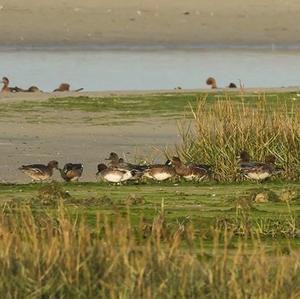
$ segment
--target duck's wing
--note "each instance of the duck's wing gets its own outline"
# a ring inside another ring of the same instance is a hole
[[[260,162],[241,162],[240,165],[241,170],[246,170],[258,168],[262,167],[267,164],[266,163]]]
[[[47,166],[40,164],[34,164],[30,165],[23,165],[18,169],[24,172],[32,173],[38,175],[44,175],[47,171]]]
[[[244,174],[251,173],[266,173],[264,172],[273,173],[273,172],[275,169],[276,168],[272,165],[264,163],[256,162],[257,163],[252,163],[252,165],[251,167],[247,166],[241,169]]]
[[[188,163],[187,166],[192,167],[197,167],[202,168],[208,170],[212,168],[212,166],[210,165],[205,164],[193,163]]]
[[[72,164],[74,163],[68,163],[64,166],[63,170],[65,173],[69,171],[82,171],[83,169],[83,164],[79,163],[75,164],[76,163]]]
[[[81,170],[72,169],[72,170],[67,171],[65,174],[66,177],[71,180],[71,179],[78,178],[81,176],[82,172]]]

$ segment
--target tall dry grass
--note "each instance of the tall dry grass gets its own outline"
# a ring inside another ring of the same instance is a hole
[[[195,122],[192,127],[186,129],[181,128],[182,144],[178,149],[179,155],[186,160],[204,162],[212,165],[218,179],[222,181],[231,181],[239,179],[238,169],[237,156],[241,150],[247,150],[250,154],[253,160],[262,161],[267,154],[273,154],[276,156],[278,165],[284,168],[283,177],[290,180],[296,180],[300,178],[300,157],[299,153],[300,145],[300,107],[289,103],[277,101],[267,102],[266,98],[262,96],[253,99],[252,103],[237,102],[225,96],[214,103],[208,103],[206,98],[199,99],[198,106],[193,112]]]
[[[250,242],[243,239],[235,240],[233,232],[227,229],[213,229],[212,247],[204,248],[205,238],[195,243],[195,231],[191,224],[185,226],[179,225],[176,230],[170,231],[162,213],[155,218],[149,228],[141,221],[138,226],[133,226],[128,218],[116,217],[113,222],[99,215],[95,227],[88,226],[84,218],[69,217],[63,206],[59,206],[56,216],[45,214],[34,215],[31,209],[24,207],[12,213],[0,211],[0,298],[300,298],[300,253],[288,246],[283,251],[280,246],[273,248],[273,253],[257,238],[253,238]]]

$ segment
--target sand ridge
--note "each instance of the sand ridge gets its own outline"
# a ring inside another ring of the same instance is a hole
[[[230,0],[226,1],[218,0],[191,0],[187,1],[177,0],[154,0],[150,1],[130,0],[125,1],[113,0],[70,0],[66,1],[56,0],[47,1],[33,0],[1,0],[0,5],[0,37],[2,46],[17,45],[21,46],[50,45],[146,45],[214,45],[263,45],[267,46],[278,45],[300,45],[299,33],[300,27],[297,22],[300,11],[300,2],[296,0],[283,1],[279,0]]]

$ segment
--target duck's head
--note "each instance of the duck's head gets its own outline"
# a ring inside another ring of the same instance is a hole
[[[272,155],[267,155],[265,158],[265,162],[268,164],[275,164],[276,160],[276,157],[275,156],[271,154]]]
[[[242,151],[241,151],[238,157],[238,159],[242,162],[250,162],[250,156],[248,152],[244,150]]]
[[[9,79],[7,77],[3,77],[1,82],[4,84],[8,85],[9,83]]]
[[[228,88],[237,88],[236,84],[232,82],[230,82],[228,86]]]
[[[58,165],[59,165],[57,161],[53,160],[48,163],[48,167],[54,169],[54,168],[58,169]]]
[[[63,91],[69,91],[70,89],[70,84],[66,83],[61,83],[59,87],[60,90]]]
[[[119,158],[118,162],[120,163],[120,164],[125,162],[123,158]]]
[[[179,157],[173,156],[171,160],[172,164],[174,164],[176,166],[180,166],[182,163]]]
[[[110,157],[105,160],[115,161],[119,162],[119,157],[115,152],[111,152],[109,156]]]
[[[211,86],[212,89],[217,88],[216,79],[212,77],[209,77],[208,79],[207,77],[206,84]]]
[[[105,164],[101,163],[102,164],[98,164],[97,167],[98,172],[96,173],[98,174],[102,171],[108,168],[107,167]]]

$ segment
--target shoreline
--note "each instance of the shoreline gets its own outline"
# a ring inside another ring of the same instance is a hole
[[[126,43],[106,43],[101,44],[97,43],[93,44],[71,43],[59,44],[55,43],[51,44],[42,43],[44,44],[35,43],[37,44],[32,44],[16,43],[18,44],[4,45],[0,45],[0,52],[17,51],[54,51],[75,51],[73,52],[88,51],[92,52],[95,51],[198,51],[255,51],[261,51],[284,52],[284,51],[291,52],[296,52],[300,51],[300,44],[225,44],[213,43],[209,44],[185,43],[172,43],[164,44],[138,43],[134,44]]]
[[[101,91],[63,92],[51,92],[33,93],[23,92],[7,94],[0,94],[0,103],[10,102],[14,101],[18,102],[27,100],[32,101],[46,101],[52,98],[79,97],[117,97],[115,96],[124,97],[128,96],[163,95],[167,96],[170,94],[181,94],[183,95],[188,94],[203,95],[212,93],[217,95],[220,94],[240,94],[244,96],[248,94],[252,94],[253,95],[257,94],[272,93],[285,93],[300,92],[300,86],[295,86],[291,87],[284,87],[278,88],[274,87],[266,88],[246,88],[242,89],[238,88],[234,89],[227,88],[209,89],[183,89],[179,90],[175,89],[155,90],[111,90]]]

